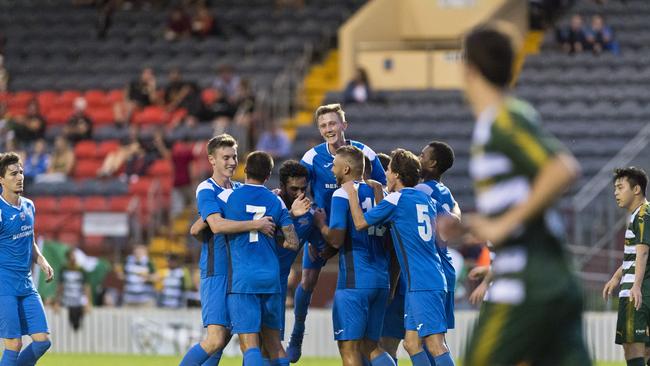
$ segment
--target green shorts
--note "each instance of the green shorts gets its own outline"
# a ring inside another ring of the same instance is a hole
[[[650,340],[648,333],[648,328],[650,317],[650,297],[643,296],[642,305],[638,312],[628,297],[623,297],[619,299],[619,304],[615,342],[617,344],[644,343],[648,344]]]

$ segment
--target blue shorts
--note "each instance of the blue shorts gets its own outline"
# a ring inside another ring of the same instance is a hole
[[[404,339],[405,334],[404,321],[404,306],[405,296],[398,293],[396,293],[392,301],[389,303],[385,314],[382,332],[382,337],[394,338],[399,339]]]
[[[200,290],[200,294],[202,310],[202,316],[203,326],[206,327],[209,325],[220,325],[226,327],[230,327],[230,320],[227,305],[227,275],[216,275],[201,279]]]
[[[281,315],[283,308],[283,300],[280,294],[250,294],[232,293],[227,296],[229,313],[232,324],[232,333],[237,334],[260,333],[263,327],[280,330],[282,326],[281,321]]]
[[[335,293],[332,317],[333,315],[334,337],[336,341],[370,339],[368,340],[378,341],[381,335],[384,318],[389,291],[388,289],[337,289]]]
[[[14,296],[8,295],[0,296],[0,338],[12,339],[15,338],[20,338],[24,335],[31,335],[39,333],[49,333],[47,321],[41,297],[38,293],[32,293],[25,296]]]
[[[454,292],[452,291],[448,291],[446,296],[445,307],[447,327],[447,329],[454,329],[455,327],[455,322],[454,307],[455,303],[454,296]]]
[[[407,331],[417,331],[420,338],[435,334],[441,334],[447,331],[447,323],[445,311],[445,307],[446,291],[409,291],[405,296],[405,305],[404,326]]]
[[[319,270],[326,264],[326,260],[319,257],[312,261],[309,255],[309,247],[308,249],[309,244],[305,243],[303,250],[302,266],[303,270],[306,269],[314,269]],[[325,247],[324,239],[316,243],[311,243],[311,245],[315,245],[318,251],[322,251]]]

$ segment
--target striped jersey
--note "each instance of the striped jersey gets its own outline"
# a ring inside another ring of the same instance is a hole
[[[146,257],[138,259],[133,255],[129,255],[124,266],[125,281],[123,298],[123,302],[127,304],[139,304],[146,303],[152,300],[154,296],[154,290],[152,285],[148,278],[149,275],[155,273],[155,269],[152,262]]]
[[[86,305],[90,299],[86,299],[85,287],[87,280],[85,272],[79,267],[74,268],[66,267],[62,269],[59,279],[63,289],[62,298],[62,303],[64,307],[80,307]]]
[[[623,276],[621,280],[619,297],[630,297],[630,289],[634,285],[636,253],[636,246],[641,244],[650,245],[650,231],[645,225],[645,221],[650,221],[650,202],[646,201],[630,216],[627,228],[625,234],[625,239],[623,265]],[[643,283],[641,287],[642,295],[646,296],[650,295],[650,266],[646,265]]]

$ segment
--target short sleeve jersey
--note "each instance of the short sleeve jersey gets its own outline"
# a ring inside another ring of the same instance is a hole
[[[229,274],[228,293],[248,293],[269,294],[280,293],[280,278],[279,263],[277,257],[277,245],[275,237],[269,237],[257,231],[252,231],[226,236],[226,243],[228,251],[228,264]],[[260,185],[245,184],[236,190],[225,190],[218,195],[222,209],[222,214],[227,220],[244,221],[259,219],[263,217],[270,216],[279,228],[286,227],[293,224],[287,209],[280,197],[276,195],[265,187]]]
[[[227,253],[224,235],[215,235],[209,230],[205,230],[203,234],[202,247],[199,263],[201,278],[210,277],[216,275],[228,275],[227,260]],[[217,213],[221,213],[219,202],[217,196],[225,189],[210,178],[197,185],[196,196],[198,213],[205,222],[210,215]],[[232,182],[233,189],[239,188],[242,184],[238,182]]]
[[[406,282],[406,291],[447,290],[446,280],[443,271],[440,257],[436,249],[434,224],[437,213],[436,205],[429,196],[413,188],[405,188],[398,192],[394,192],[385,197],[378,205],[364,214],[365,220],[369,225],[390,224],[390,229],[395,249],[401,269],[401,274]]]
[[[381,225],[373,226],[361,231],[356,230],[351,216],[348,195],[342,188],[335,190],[332,198],[330,222],[329,229],[345,230],[345,241],[339,252],[339,269],[337,289],[363,288],[389,288],[389,253],[385,247],[383,237],[385,230]],[[359,202],[363,211],[371,209],[374,205],[374,193],[371,187],[364,183],[358,183],[358,194]]]
[[[34,240],[35,207],[32,201],[24,197],[19,197],[19,203],[16,207],[8,202],[0,195],[0,295],[23,296],[36,292],[31,276],[32,256],[32,248]]]
[[[323,208],[329,217],[331,198],[333,193],[338,187],[335,177],[331,169],[333,165],[334,157],[329,151],[326,143],[322,143],[307,151],[304,155],[300,163],[308,169],[309,174],[308,178],[312,194],[315,202],[317,206]],[[385,172],[381,164],[374,151],[369,147],[357,141],[348,140],[346,144],[354,146],[362,150],[364,155],[368,157],[372,165],[372,173],[371,178],[385,185],[386,181]]]

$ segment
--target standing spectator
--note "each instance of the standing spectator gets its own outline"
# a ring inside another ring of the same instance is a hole
[[[228,100],[231,100],[236,97],[240,84],[240,77],[236,74],[234,69],[231,65],[227,64],[222,64],[217,68],[218,74],[212,84],[212,88],[220,91],[223,97]]]
[[[204,5],[200,5],[196,7],[196,12],[192,20],[192,33],[196,36],[200,38],[204,38],[213,34],[215,30],[215,20],[209,9]]]
[[[92,295],[86,272],[78,265],[75,255],[75,249],[70,248],[66,254],[67,262],[61,271],[57,293],[57,297],[56,306],[62,306],[68,309],[68,318],[71,325],[75,332],[80,329],[84,314],[88,313],[92,308]]]
[[[55,175],[54,180],[65,181],[72,171],[75,161],[74,151],[67,140],[62,136],[58,136],[55,140],[54,149],[50,161],[49,168],[47,172],[49,176]]]
[[[15,133],[15,138],[22,143],[29,143],[41,138],[44,138],[45,134],[46,126],[45,120],[40,113],[38,102],[34,99],[29,102],[27,106],[27,111],[25,116],[18,117],[14,120],[13,129]]]
[[[366,71],[362,68],[358,67],[356,71],[354,79],[348,83],[344,92],[344,103],[364,103],[371,99],[372,95],[370,85]]]
[[[140,77],[136,80],[132,81],[126,88],[123,101],[119,102],[114,105],[114,113],[116,122],[120,124],[126,124],[130,119],[133,112],[136,108],[142,108],[156,103],[157,99],[156,94],[156,78],[152,69],[147,67],[142,70]]]
[[[583,25],[583,20],[581,16],[576,14],[571,17],[570,27],[561,31],[558,37],[564,51],[569,54],[580,53],[584,50],[586,43],[586,34]]]
[[[4,66],[4,58],[2,54],[0,54],[0,92],[5,92],[8,90],[9,74],[7,70]]]
[[[128,256],[124,265],[123,269],[118,269],[117,273],[119,278],[124,281],[123,305],[128,306],[145,307],[154,305],[154,292],[152,284],[156,279],[155,270],[154,266],[148,256],[148,252],[145,245],[140,244],[133,247],[133,254]]]
[[[274,124],[271,129],[264,132],[260,137],[256,147],[256,150],[264,151],[270,154],[275,161],[280,160],[284,160],[289,157],[291,147],[291,143],[287,135],[282,128],[281,128],[276,124]]]
[[[183,141],[175,144],[172,149],[171,157],[174,168],[174,175],[173,188],[171,196],[171,215],[174,217],[182,212],[187,205],[189,205],[194,197],[194,191],[191,178],[190,169],[191,162],[201,153],[204,144],[198,143],[192,144],[191,142]]]
[[[189,17],[184,10],[180,7],[175,7],[171,12],[169,16],[165,32],[165,40],[172,41],[189,36],[192,29],[191,21]]]
[[[37,176],[46,173],[49,167],[50,157],[46,150],[46,143],[44,139],[39,139],[34,144],[32,150],[24,161],[24,170],[25,182],[28,184],[34,181]]]
[[[586,38],[588,46],[595,54],[599,54],[604,51],[608,51],[612,52],[615,51],[614,46],[613,33],[610,27],[604,24],[604,18],[600,15],[594,15],[591,20],[591,27],[586,34]]]
[[[85,98],[81,97],[77,97],[74,102],[74,111],[63,130],[63,133],[66,137],[73,145],[82,140],[91,139],[92,137],[92,125],[93,123],[91,119],[85,112],[87,105]]]
[[[189,277],[189,273],[186,268],[182,267],[178,256],[174,254],[168,255],[168,268],[161,271],[162,287],[160,298],[159,306],[165,308],[180,308],[186,306],[185,289],[189,288],[188,284],[190,280]]]

